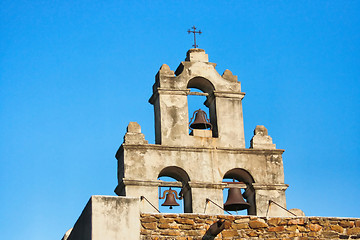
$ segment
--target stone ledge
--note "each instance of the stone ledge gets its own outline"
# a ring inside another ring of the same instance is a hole
[[[242,153],[247,154],[275,154],[279,155],[283,153],[285,150],[281,149],[258,149],[238,148],[234,148],[212,147],[207,147],[201,146],[201,147],[179,146],[180,147],[162,145],[158,144],[122,144],[121,146],[125,149],[151,149],[159,151],[177,151],[182,150],[180,151],[197,152],[201,152],[205,151],[214,150],[221,152],[224,151],[236,154]]]

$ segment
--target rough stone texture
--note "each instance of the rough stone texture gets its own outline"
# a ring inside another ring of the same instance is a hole
[[[201,140],[189,135],[188,128],[189,116],[187,104],[187,97],[190,93],[190,88],[196,88],[201,90],[208,96],[205,105],[209,107],[210,119],[213,126],[213,136],[217,138],[216,145],[223,147],[245,147],[242,107],[241,101],[245,94],[241,90],[241,85],[239,81],[233,81],[237,78],[229,71],[225,71],[222,78],[215,69],[216,64],[208,62],[208,57],[204,50],[200,49],[189,49],[186,60],[181,62],[175,73],[171,76],[167,65],[162,67],[156,76],[155,83],[153,86],[153,94],[148,102],[154,105],[155,115],[155,123],[156,143],[169,146],[187,146],[200,145],[204,144]]]
[[[165,187],[164,183],[156,179],[162,176],[169,176],[176,179],[175,185],[182,188],[184,196],[184,212],[191,213],[222,214],[224,212],[213,204],[206,204],[207,197],[220,206],[224,204],[223,189],[230,186],[223,183],[223,177],[236,179],[244,184],[247,189],[245,199],[251,204],[248,215],[269,216],[288,216],[288,212],[276,206],[269,207],[269,199],[286,208],[285,190],[289,187],[284,182],[284,174],[282,156],[284,150],[276,149],[264,126],[257,126],[251,149],[246,149],[245,144],[242,105],[242,100],[245,95],[241,90],[241,84],[230,70],[225,70],[222,76],[215,70],[216,64],[209,62],[207,53],[201,49],[190,49],[185,60],[181,62],[176,71],[172,71],[167,64],[163,64],[156,75],[153,87],[153,93],[149,101],[154,106],[155,126],[155,144],[148,144],[139,125],[135,122],[130,123],[123,142],[116,155],[118,162],[118,185],[115,190],[116,194],[123,196],[137,197],[144,196],[155,206],[159,206],[158,191],[159,186]],[[209,107],[209,116],[212,126],[212,130],[204,130],[194,129],[193,134],[189,134],[189,118],[187,97],[192,94],[206,96],[205,107]],[[141,212],[157,212],[148,203],[143,201],[140,205]],[[203,93],[190,93],[191,88],[200,89]]]
[[[230,70],[226,69],[223,74],[222,77],[227,80],[234,82],[237,82],[238,80],[237,76],[232,74],[232,72]]]
[[[268,134],[268,130],[262,125],[257,125],[254,131],[254,135],[250,142],[250,148],[270,149],[274,149],[277,147],[275,146],[277,145],[273,144],[272,139]]]
[[[347,239],[360,239],[360,228],[355,226],[360,219],[350,218],[303,217],[281,217],[273,218],[242,216],[216,215],[194,214],[141,214],[141,222],[146,223],[150,220],[156,219],[155,223],[156,227],[149,231],[142,227],[140,240],[168,239],[166,240],[201,240],[209,226],[220,219],[226,219],[226,227],[215,239],[233,240],[238,239],[284,239],[288,240],[293,239]],[[162,229],[162,219],[171,220],[172,229]],[[341,227],[339,224],[348,226],[346,228]]]
[[[140,211],[138,198],[119,197],[109,196],[92,196],[73,228],[70,234],[67,231],[68,237],[64,236],[64,239],[71,240],[101,240],[105,239],[118,240],[126,239],[133,240],[138,240],[140,237],[140,221],[139,217]],[[157,222],[146,222],[152,217],[150,216],[142,223],[142,228],[151,227],[150,225],[153,224],[153,230],[157,229]]]
[[[144,134],[141,133],[141,129],[140,125],[136,122],[130,122],[127,128],[127,132],[124,137],[124,143],[131,144],[146,144],[149,142],[145,140]]]

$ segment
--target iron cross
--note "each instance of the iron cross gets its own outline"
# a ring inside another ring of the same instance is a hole
[[[195,48],[199,47],[198,46],[197,44],[196,46],[196,33],[201,34],[202,33],[201,30],[197,31],[196,32],[196,27],[194,26],[191,28],[194,30],[190,30],[189,28],[188,32],[187,30],[188,34],[193,33],[194,35],[194,45],[191,45]]]

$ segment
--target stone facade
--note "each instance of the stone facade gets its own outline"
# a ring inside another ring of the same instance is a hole
[[[341,218],[319,217],[276,217],[272,218],[248,216],[215,215],[193,214],[141,214],[141,240],[201,240],[209,226],[220,219],[226,220],[225,224],[225,228],[215,239],[225,239],[229,240],[236,239],[277,239],[281,240],[300,239],[304,240],[317,239],[360,239],[360,218]]]
[[[265,216],[271,199],[286,209],[285,189],[289,186],[284,183],[284,174],[282,156],[283,150],[276,148],[264,125],[256,127],[250,149],[245,148],[242,104],[242,100],[245,95],[241,90],[241,84],[238,79],[231,71],[227,70],[221,75],[215,70],[216,64],[209,62],[207,53],[201,49],[190,49],[185,60],[181,62],[176,71],[171,71],[168,65],[163,64],[156,75],[153,87],[153,93],[149,101],[154,107],[156,144],[148,144],[139,126],[135,121],[129,124],[124,140],[116,155],[118,162],[118,185],[114,191],[120,196],[140,197],[144,196],[155,206],[159,206],[158,191],[159,186],[166,187],[181,187],[184,200],[184,213],[204,213],[207,197],[222,207],[224,202],[223,195],[223,189],[229,188],[229,184],[223,182],[224,179],[235,179],[244,184],[236,186],[246,189],[244,197],[251,206],[248,210],[249,215]],[[208,109],[212,130],[195,129],[189,134],[189,119],[192,114],[188,112],[188,102],[186,98],[190,95],[201,95],[207,97],[203,107]],[[206,209],[206,214],[224,214],[223,210],[213,205],[209,205]],[[275,216],[287,216],[286,212],[275,206],[269,214]],[[151,205],[144,203],[140,205],[141,212],[156,212]],[[177,180],[171,184],[162,182],[157,178],[167,176]],[[191,92],[192,87],[198,89],[203,92]]]
[[[72,229],[69,230],[64,236],[62,240],[105,240],[103,239],[112,240],[121,240],[125,239],[130,240],[137,240],[140,238],[139,199],[136,198],[108,196],[92,196]]]
[[[212,229],[219,230],[216,224],[208,230],[209,226],[215,222],[225,228],[216,239],[263,239],[352,238],[359,237],[360,221],[351,219],[299,218],[264,218],[277,216],[286,217],[292,215],[303,216],[303,212],[298,209],[287,211],[285,192],[288,186],[284,183],[283,150],[276,147],[264,126],[256,126],[249,149],[245,148],[242,103],[245,93],[241,91],[241,84],[236,76],[228,69],[221,75],[215,70],[216,64],[209,62],[207,53],[201,49],[189,49],[185,61],[181,62],[176,71],[172,71],[166,64],[162,65],[155,78],[152,95],[149,101],[154,107],[155,125],[155,144],[149,144],[141,130],[140,124],[130,121],[122,144],[116,154],[118,165],[117,177],[119,182],[114,192],[120,196],[92,196],[73,228],[66,232],[62,240],[79,240],[126,239],[130,240],[147,239],[202,239],[206,233],[204,240],[213,239],[215,235]],[[184,214],[154,214],[159,204],[159,187],[181,187],[180,194],[183,198]],[[189,129],[189,124],[188,95],[199,95],[207,97],[204,106],[209,111],[209,129]],[[224,203],[223,189],[240,188],[245,190],[242,195],[250,206],[247,211],[249,216],[225,216],[222,207]],[[170,177],[176,180],[172,182],[157,180],[161,177]],[[203,92],[192,92],[193,87]],[[223,179],[229,179],[235,182],[227,182]]]

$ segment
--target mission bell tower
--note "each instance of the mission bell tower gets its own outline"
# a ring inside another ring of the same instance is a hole
[[[225,212],[219,207],[224,205],[223,190],[229,188],[240,188],[246,191],[242,194],[248,205],[248,214],[262,216],[268,215],[279,216],[286,215],[281,207],[271,209],[269,214],[269,202],[275,202],[286,209],[285,191],[289,185],[284,184],[284,174],[282,156],[283,150],[276,148],[265,126],[257,126],[254,131],[254,135],[251,141],[249,150],[245,146],[242,101],[245,95],[241,90],[241,84],[238,79],[231,71],[227,70],[221,75],[215,70],[216,64],[209,62],[207,53],[201,49],[196,48],[188,50],[185,61],[181,62],[175,72],[171,70],[168,65],[163,64],[156,75],[153,87],[153,94],[148,101],[154,106],[155,126],[155,144],[148,144],[137,122],[130,122],[122,144],[116,155],[118,162],[118,185],[115,190],[116,195],[130,197],[145,197],[146,201],[140,202],[140,211],[145,212],[157,212],[149,202],[155,206],[159,206],[159,187],[181,187],[180,194],[184,201],[184,212],[191,213],[221,214]],[[204,106],[208,111],[210,129],[189,129],[189,121],[193,114],[188,111],[188,95],[199,95],[207,97]],[[166,176],[174,178],[176,182],[165,182],[157,179]],[[224,181],[224,179],[233,179],[237,184]],[[197,89],[202,92],[194,92],[190,89]]]

